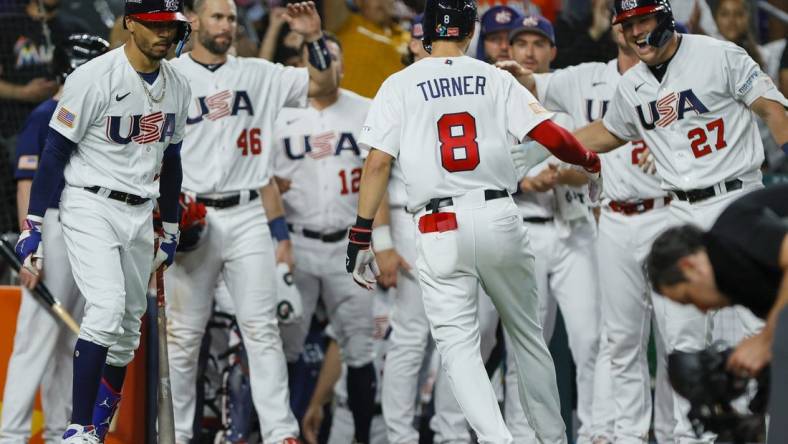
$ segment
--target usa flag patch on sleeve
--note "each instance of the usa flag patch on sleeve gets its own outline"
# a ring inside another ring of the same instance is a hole
[[[19,157],[17,168],[19,170],[35,170],[38,168],[38,164],[39,156],[35,155],[23,155]]]
[[[73,128],[74,121],[77,116],[64,107],[61,107],[58,112],[57,116],[57,120],[65,125],[70,128]]]

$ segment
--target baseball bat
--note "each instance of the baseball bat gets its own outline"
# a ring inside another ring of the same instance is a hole
[[[78,335],[79,333],[79,326],[67,311],[63,307],[60,302],[56,299],[45,285],[41,279],[32,291],[39,301],[49,307],[55,315],[61,319],[71,331]],[[21,263],[14,252],[14,248],[4,236],[0,238],[0,254],[9,265],[18,273],[22,267]]]
[[[164,285],[164,270],[161,266],[156,272],[156,286],[158,341],[158,375],[159,379],[158,384],[159,388],[158,393],[158,444],[175,444],[174,417],[169,369],[167,341],[167,325],[165,296]]]

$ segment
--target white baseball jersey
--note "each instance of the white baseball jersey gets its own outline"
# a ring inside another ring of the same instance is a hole
[[[192,89],[192,101],[188,108],[187,131],[183,147],[183,189],[200,194],[229,192],[257,189],[267,184],[270,176],[270,152],[273,147],[273,127],[275,119],[284,106],[306,107],[309,80],[307,68],[293,68],[271,63],[263,59],[228,56],[226,62],[214,70],[198,63],[188,53],[171,62],[188,80]]]
[[[288,220],[292,224],[315,231],[328,232],[346,229],[355,221],[360,181],[363,162],[357,140],[360,134],[371,100],[346,90],[340,90],[338,101],[322,111],[311,107],[304,109],[285,108],[274,125],[274,175],[291,180],[290,189],[282,195]]]
[[[617,58],[605,63],[586,63],[555,71],[551,73],[535,75],[538,98],[550,110],[566,112],[572,116],[579,125],[584,125],[603,117],[615,93],[621,77],[619,72]],[[603,186],[603,197],[615,201],[626,201],[659,197],[665,195],[656,176],[644,173],[638,165],[639,154],[645,150],[645,142],[638,140],[610,152],[601,154]]]
[[[401,165],[408,196],[408,207],[413,210],[424,207],[431,198],[458,196],[477,189],[504,189],[514,193],[517,185],[516,172],[508,149],[510,136],[520,141],[537,125],[551,116],[526,89],[517,83],[513,76],[492,66],[466,56],[458,57],[427,57],[390,76],[381,87],[374,100],[365,124],[360,142],[396,157]]]
[[[81,65],[67,77],[63,92],[49,125],[63,136],[76,143],[77,147],[64,171],[66,183],[76,187],[100,186],[149,198],[157,198],[159,193],[158,175],[160,171],[164,150],[171,144],[180,142],[183,138],[190,89],[186,80],[166,60],[162,60],[157,78],[152,85],[147,84],[128,62],[122,46]],[[147,89],[152,97],[161,101],[157,103],[150,98],[143,88]]]
[[[658,82],[645,64],[641,63],[624,73],[603,121],[609,131],[623,140],[644,139],[648,147],[654,152],[657,169],[665,189],[689,189],[704,188],[736,177],[748,183],[761,181],[760,167],[764,158],[763,147],[750,106],[758,97],[766,97],[788,106],[788,102],[776,88],[772,81],[744,51],[734,44],[704,36],[683,34],[676,54],[669,63],[662,82]]]

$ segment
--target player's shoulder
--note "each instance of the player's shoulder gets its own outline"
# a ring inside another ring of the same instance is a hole
[[[352,91],[343,88],[339,88],[340,99],[348,103],[348,104],[363,107],[369,107],[372,101],[372,100],[366,97],[360,95]]]
[[[594,77],[600,77],[604,76],[608,69],[609,63],[615,63],[615,59],[608,62],[586,62],[553,71],[553,73],[557,74],[561,73],[567,75],[587,77],[589,76]]]
[[[717,59],[732,54],[747,55],[746,51],[742,48],[734,43],[729,41],[703,35],[689,34],[682,34],[682,45],[687,45],[687,57],[693,59],[699,59],[704,60]]]
[[[173,61],[163,60],[160,63],[160,67],[167,76],[172,78],[173,82],[176,84],[179,89],[184,89],[190,91],[191,89],[189,85],[189,82],[185,74],[178,69],[174,65]]]

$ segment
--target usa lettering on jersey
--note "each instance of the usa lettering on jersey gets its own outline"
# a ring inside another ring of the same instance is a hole
[[[701,115],[707,113],[708,109],[693,91],[691,88],[678,93],[674,92],[669,93],[656,100],[649,102],[649,114],[648,119],[644,114],[642,105],[637,105],[635,108],[642,126],[646,130],[651,130],[658,126],[663,128],[678,120],[683,120],[687,112],[694,111],[696,115]]]
[[[155,113],[144,115],[120,116],[107,116],[106,123],[106,134],[107,140],[121,145],[126,145],[133,141],[138,144],[147,144],[155,142],[162,142],[166,139],[173,136],[175,129],[175,113],[164,113],[160,111]],[[123,126],[125,120],[128,124]]]
[[[292,160],[298,160],[303,159],[307,156],[313,159],[319,159],[330,155],[339,156],[346,150],[350,151],[356,156],[360,156],[360,150],[355,138],[351,132],[339,132],[330,131],[313,135],[304,135],[301,139],[303,143],[300,147],[294,146],[298,144],[290,137],[286,137],[282,138],[285,153],[288,158]]]
[[[237,116],[241,111],[245,111],[249,116],[254,116],[254,109],[251,100],[247,91],[242,90],[236,91],[224,90],[208,96],[195,97],[198,113],[195,117],[187,116],[187,125],[192,125],[201,122],[204,118],[213,121],[220,119],[227,116]]]

